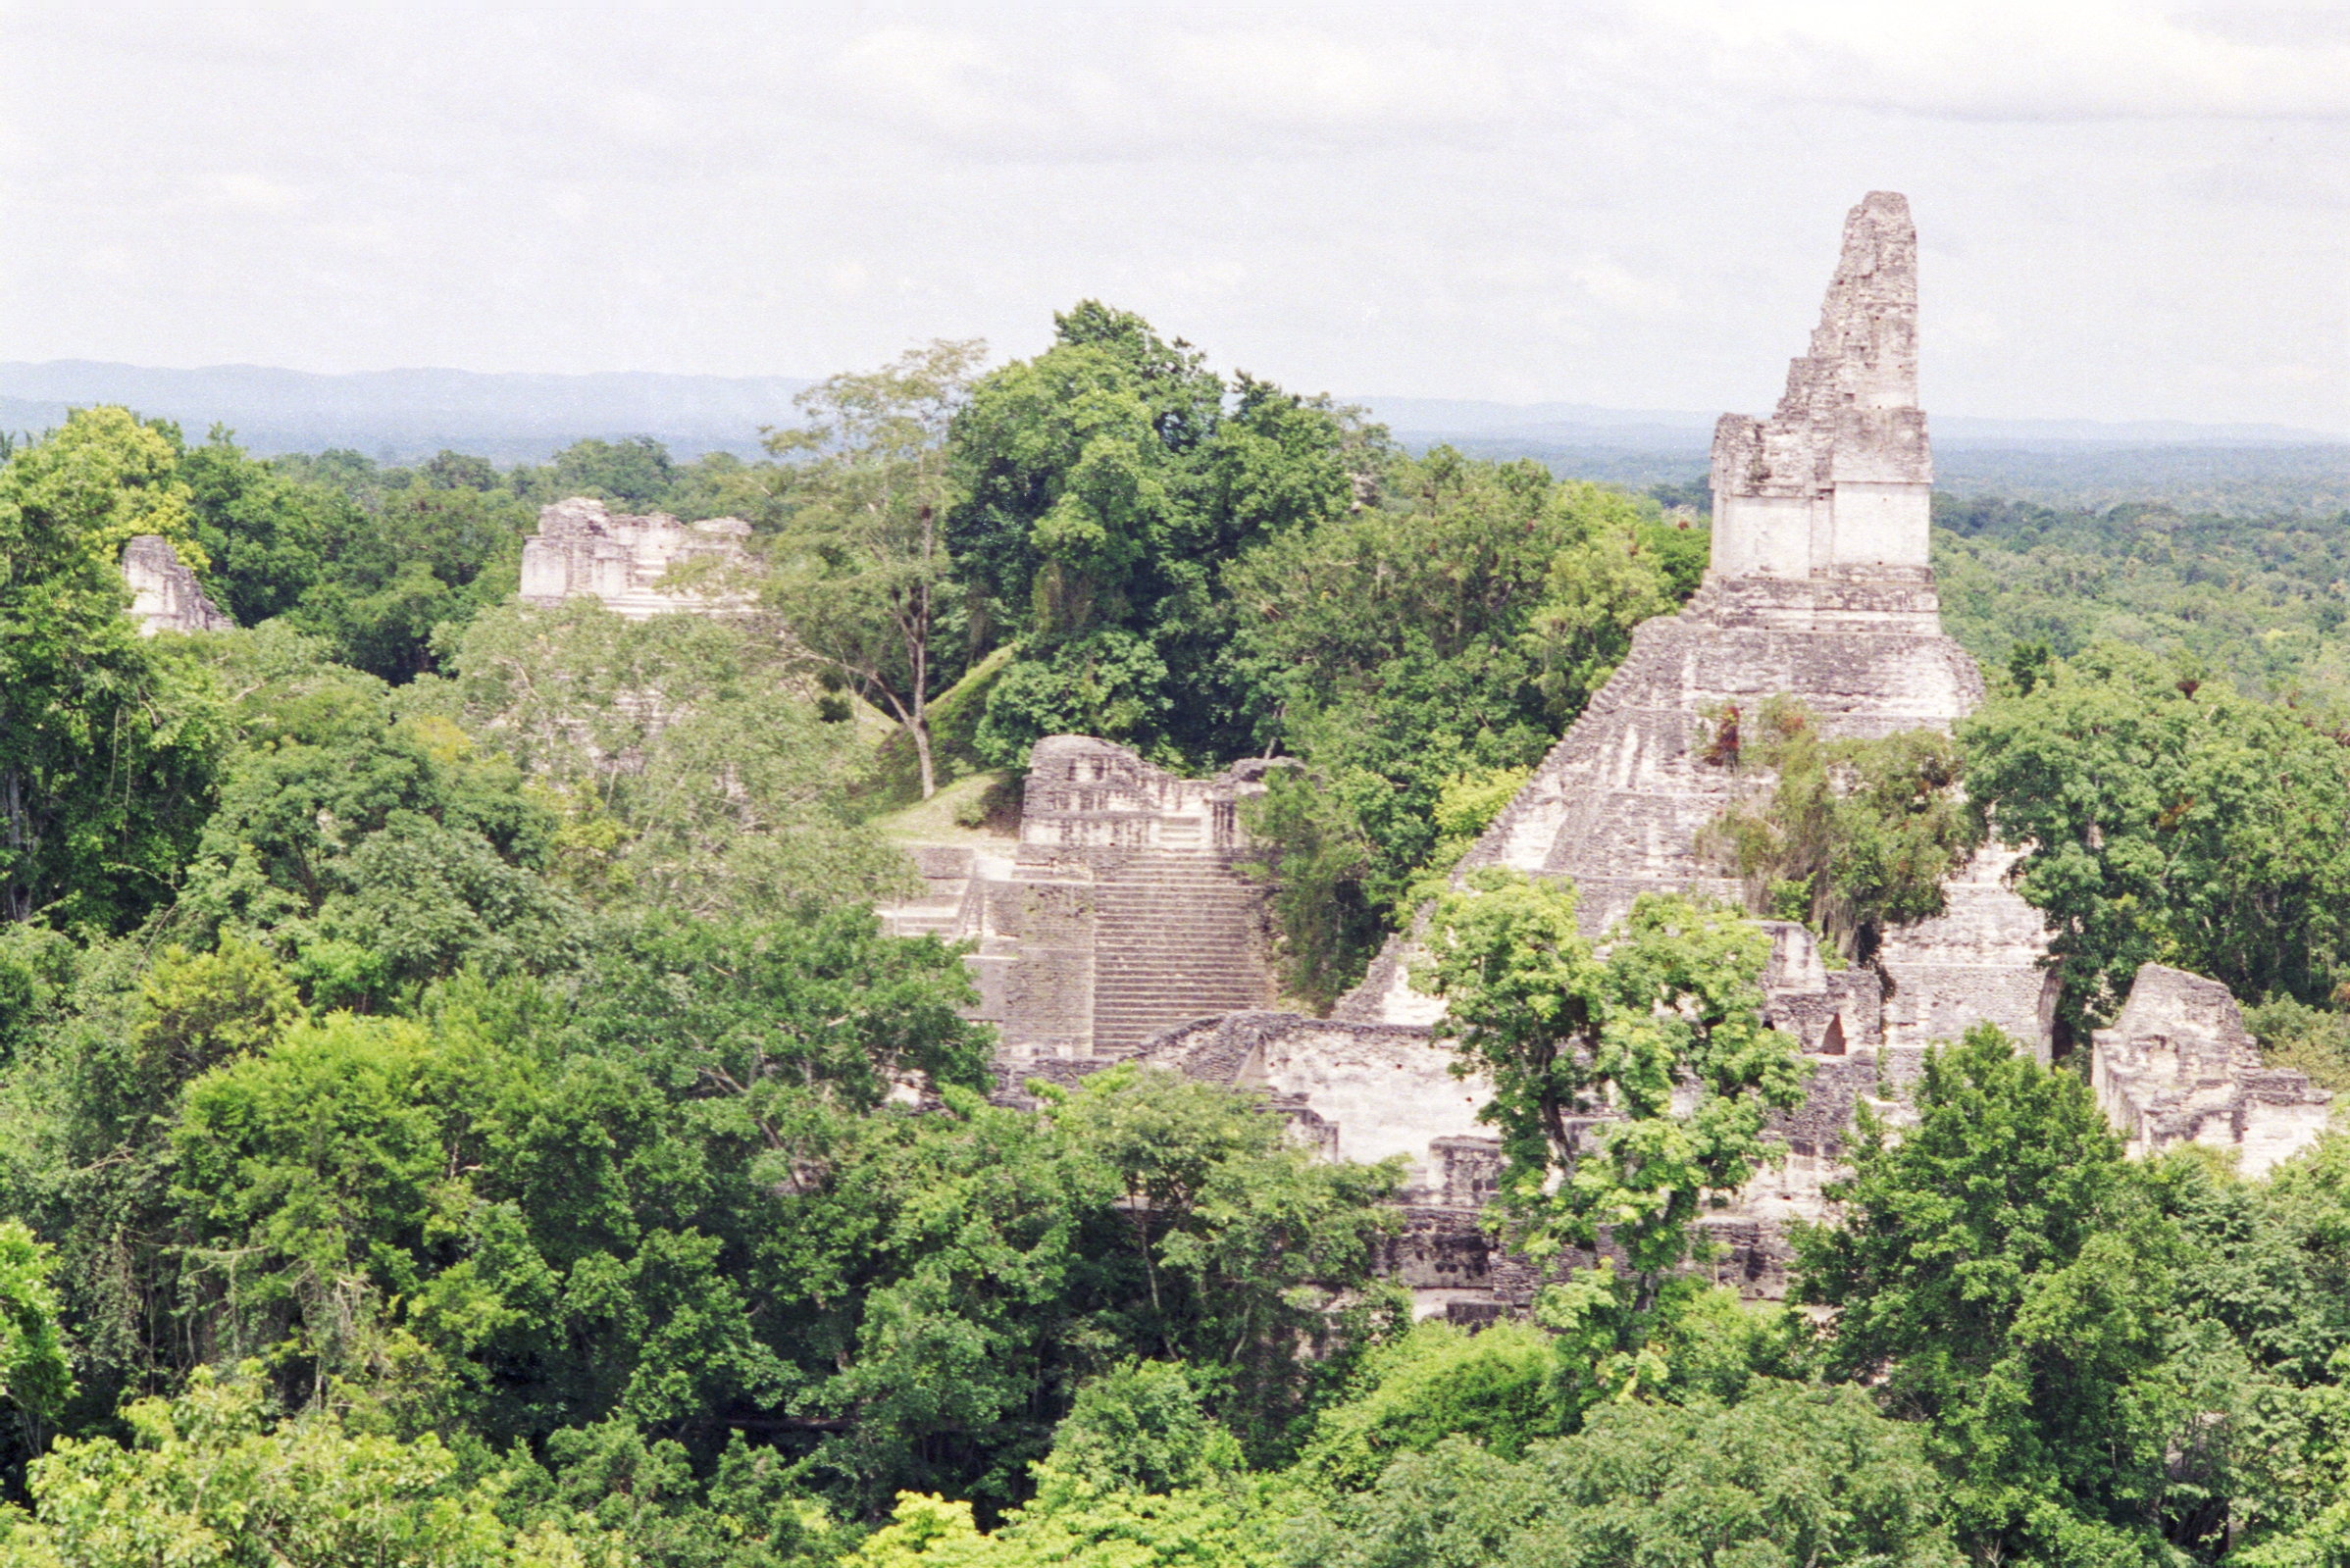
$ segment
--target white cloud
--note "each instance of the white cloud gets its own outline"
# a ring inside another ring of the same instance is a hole
[[[1617,263],[1603,257],[1594,259],[1575,269],[1569,276],[1596,300],[1615,310],[1646,315],[1663,314],[1678,309],[1682,302],[1679,291],[1669,281],[1633,273]]]
[[[288,183],[250,172],[221,172],[199,176],[190,182],[189,201],[191,205],[225,212],[250,214],[276,214],[290,211],[301,201],[301,192]]]
[[[1989,414],[2252,420],[2350,429],[2350,4],[2212,7],[2206,0],[1898,0],[1805,5],[1699,0],[1250,0],[1147,8],[1128,0],[1045,0],[999,8],[901,0],[846,8],[702,0],[556,12],[448,0],[256,0],[214,26],[186,0],[15,8],[0,141],[8,273],[0,281],[0,358],[277,363],[331,370],[433,362],[485,369],[647,369],[809,375],[885,361],[910,340],[983,334],[1015,355],[1047,340],[1051,310],[1098,295],[1283,383],[1319,390],[1552,399],[1697,410],[1766,407],[1813,321],[1844,210],[1871,186],[1906,190],[1922,228],[1929,406]]]
[[[1799,4],[1718,0],[1660,0],[1640,10],[1649,22],[1702,52],[1709,73],[1727,85],[1758,94],[1787,95],[1922,115],[2037,121],[2214,117],[2350,117],[2350,38],[2335,8],[2263,9],[2256,26],[2242,14],[2222,10],[2179,15],[2145,0],[1947,0],[1891,4],[1876,0],[1814,0]]]
[[[1490,123],[1514,113],[1512,86],[1495,62],[1466,51],[1437,47],[1410,38],[1348,36],[1291,26],[1259,30],[1229,29],[1165,35],[1149,50],[1153,73],[1178,100],[1230,121],[1291,128],[1397,127]]]

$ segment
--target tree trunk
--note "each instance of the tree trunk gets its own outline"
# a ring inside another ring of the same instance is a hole
[[[919,764],[921,796],[926,801],[934,796],[936,788],[933,759],[926,720],[922,712],[918,696],[915,717],[908,727],[916,746]]]

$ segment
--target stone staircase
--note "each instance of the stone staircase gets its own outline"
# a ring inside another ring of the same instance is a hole
[[[1096,1055],[1127,1054],[1163,1028],[1213,1014],[1267,1006],[1268,983],[1259,937],[1262,889],[1229,869],[1221,855],[1173,845],[1170,830],[1191,825],[1168,824],[1161,829],[1160,849],[1140,854],[1096,885],[1093,1044]]]
[[[885,935],[909,938],[929,935],[950,941],[964,934],[958,930],[975,868],[973,852],[957,846],[918,845],[908,851],[925,884],[921,897],[876,906]]]

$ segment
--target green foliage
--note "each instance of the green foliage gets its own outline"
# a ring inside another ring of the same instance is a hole
[[[1299,996],[1322,1004],[1355,982],[1385,935],[1403,928],[1505,799],[1493,799],[1509,774],[1532,768],[1626,651],[1634,625],[1670,607],[1694,587],[1705,535],[1663,524],[1646,504],[1589,484],[1554,482],[1536,464],[1478,464],[1445,447],[1388,469],[1380,504],[1271,537],[1223,571],[1232,601],[1232,657],[1246,678],[1259,745],[1278,745],[1304,761],[1305,771],[1249,808],[1252,834],[1267,845],[1284,889],[1276,895],[1286,982]]]
[[[0,472],[0,924],[43,918],[62,928],[127,929],[169,898],[208,809],[220,737],[217,695],[187,648],[142,640],[125,611],[130,599],[118,564],[131,537],[159,533],[198,568],[205,560],[191,539],[188,488],[177,479],[173,439],[117,407],[75,411],[63,428],[13,454]]]
[[[1332,786],[1332,781],[1293,767],[1267,771],[1264,794],[1244,801],[1241,812],[1256,853],[1241,863],[1243,870],[1272,884],[1271,904],[1275,934],[1274,956],[1285,992],[1323,1014],[1356,982],[1387,933],[1384,911],[1370,900],[1365,887],[1376,854],[1357,814]]]
[[[900,854],[856,821],[853,800],[872,758],[850,726],[823,723],[774,629],[710,618],[666,615],[635,623],[585,600],[551,610],[503,605],[442,644],[454,676],[419,688],[414,704],[445,713],[484,748],[494,748],[530,777],[553,826],[548,850],[561,877],[590,902],[684,910],[710,917],[756,918],[787,911],[804,900],[852,901],[896,894],[911,886],[911,870]]]
[[[1291,1559],[1300,1568],[1470,1568],[1495,1563],[1604,1568],[1711,1563],[1795,1568],[1825,1562],[1880,1563],[1887,1568],[1954,1568],[1959,1560],[1941,1524],[1942,1490],[1920,1454],[1917,1431],[1882,1417],[1859,1389],[1819,1390],[1769,1384],[1732,1407],[1702,1399],[1685,1406],[1622,1403],[1604,1406],[1572,1437],[1532,1442],[1519,1459],[1458,1436],[1391,1463],[1372,1490],[1308,1518],[1294,1533]]]
[[[1347,1492],[1370,1488],[1399,1454],[1426,1452],[1456,1435],[1476,1442],[1503,1459],[1515,1461],[1535,1439],[1558,1436],[1568,1425],[1552,1337],[1533,1326],[1498,1324],[1473,1335],[1432,1319],[1364,1356],[1344,1400],[1321,1412],[1302,1455],[1300,1470],[1315,1481]]]
[[[454,1455],[430,1434],[409,1442],[346,1428],[332,1410],[320,1406],[292,1420],[271,1420],[257,1381],[246,1375],[224,1382],[200,1371],[179,1398],[139,1400],[124,1411],[134,1442],[66,1439],[31,1467],[35,1515],[0,1514],[0,1546],[26,1568],[141,1568],[158,1562],[211,1568],[271,1564],[366,1563],[389,1568],[585,1568],[625,1562],[619,1544],[589,1528],[574,1533],[547,1525],[516,1532],[499,1517],[500,1489],[495,1479],[467,1482]]]
[[[2265,1065],[2301,1071],[2319,1087],[2339,1092],[2350,1088],[2350,1016],[2336,1010],[2312,1007],[2289,996],[2275,996],[2245,1009],[2245,1022],[2260,1043]]]
[[[1688,1295],[1688,1282],[1671,1279],[1693,1247],[1692,1226],[1709,1194],[1741,1187],[1765,1161],[1764,1117],[1803,1099],[1803,1076],[1794,1041],[1762,1021],[1761,981],[1769,937],[1729,907],[1645,893],[1608,936],[1605,957],[1578,930],[1574,888],[1484,867],[1437,903],[1424,936],[1431,957],[1413,971],[1413,986],[1446,998],[1447,1015],[1436,1031],[1460,1053],[1455,1071],[1488,1076],[1494,1095],[1479,1117],[1499,1130],[1504,1159],[1498,1197],[1513,1245],[1545,1262],[1569,1245],[1596,1249],[1604,1234],[1610,1255],[1570,1285],[1554,1288],[1545,1320],[1577,1340],[1577,1403],[1663,1375],[1653,1340]]]
[[[617,1414],[659,1428],[713,1407],[775,1408],[805,1382],[784,1357],[799,1346],[791,1322],[820,1279],[780,1272],[796,1247],[768,1240],[825,1177],[839,1142],[901,1082],[929,1088],[980,1077],[987,1037],[955,1014],[969,984],[949,951],[882,937],[869,913],[839,910],[800,921],[732,929],[682,920],[610,933],[596,947],[572,1007],[526,984],[444,987],[425,1023],[332,1015],[190,1083],[174,1133],[174,1203],[192,1232],[186,1295],[208,1340],[270,1358],[292,1388],[335,1382],[376,1389],[406,1421],[460,1418],[487,1434],[532,1437]]]
[[[562,496],[585,495],[606,500],[621,510],[639,513],[652,511],[668,500],[678,477],[678,468],[662,441],[639,436],[611,441],[593,437],[582,439],[556,453],[547,472],[537,482]]]
[[[2111,1017],[2140,964],[2155,960],[2222,979],[2241,996],[2274,992],[2316,1003],[2340,983],[2350,931],[2350,750],[2282,708],[2243,698],[2221,684],[2200,683],[2133,648],[2103,643],[2060,665],[2029,692],[1997,695],[1959,726],[1969,794],[2005,837],[2028,847],[2017,870],[2018,890],[2048,917],[2070,1019]]]
[[[1041,1465],[1050,1473],[1047,1491],[1079,1485],[1102,1492],[1166,1492],[1206,1484],[1241,1469],[1242,1453],[1238,1443],[1206,1413],[1194,1374],[1182,1363],[1132,1361],[1118,1366],[1082,1386],[1055,1431],[1052,1451]]]
[[[1949,1480],[1957,1535],[1983,1559],[2086,1560],[2092,1543],[2125,1561],[2160,1535],[2171,1419],[2191,1425],[2194,1406],[2166,1412],[2162,1393],[2171,1238],[2123,1161],[2120,1143],[2078,1077],[2042,1068],[1987,1024],[1957,1047],[1930,1054],[1915,1092],[1918,1123],[1897,1133],[1868,1117],[1851,1153],[1853,1176],[1827,1188],[1844,1223],[1796,1232],[1802,1298],[1838,1309],[1828,1337],[1828,1365],[1837,1376],[1871,1382],[1890,1411],[1927,1426],[1927,1454]]]
[[[1167,665],[1149,638],[1111,627],[1054,644],[1049,651],[1013,659],[990,688],[973,742],[979,756],[996,767],[1025,771],[1034,741],[1051,734],[1084,734],[1137,745],[1166,755],[1152,741],[1164,731],[1175,709]]]
[[[1089,301],[1056,318],[1057,341],[1046,353],[982,377],[952,426],[954,478],[961,496],[948,519],[947,536],[964,577],[985,595],[993,616],[1021,636],[1022,657],[991,693],[981,753],[997,766],[1021,767],[1035,738],[1075,727],[1174,759],[1228,759],[1249,747],[1245,688],[1219,635],[1226,591],[1217,570],[1251,545],[1346,513],[1385,437],[1325,400],[1305,401],[1242,374],[1229,388],[1185,342],[1165,342],[1141,319]]]
[[[205,445],[186,448],[179,459],[179,476],[189,489],[193,533],[211,563],[203,582],[219,607],[241,625],[250,626],[292,610],[315,585],[331,575],[338,549],[361,525],[357,511],[338,492],[298,481],[271,464],[254,460],[232,443],[232,432],[216,425]]]
[[[55,1412],[75,1391],[68,1353],[59,1334],[60,1299],[51,1282],[54,1256],[19,1220],[0,1221],[0,1399],[13,1406],[27,1425],[36,1425]]]
[[[223,674],[242,690],[234,715],[240,743],[226,761],[219,809],[203,832],[175,919],[207,938],[225,931],[263,943],[284,961],[311,999],[323,1005],[381,1006],[413,997],[422,984],[470,964],[500,971],[558,962],[575,936],[579,910],[539,875],[555,826],[553,814],[525,793],[521,772],[504,755],[477,747],[454,724],[426,715],[402,717],[385,686],[372,678],[318,661],[316,646],[284,632],[232,647]]]
[[[2316,709],[2335,728],[2350,711],[2350,609],[2342,585],[2350,577],[2350,536],[2338,516],[2296,516],[2265,511],[2218,516],[2139,501],[2093,511],[1936,494],[1933,556],[1944,625],[1987,670],[2007,669],[2018,648],[2045,643],[2056,657],[2069,659],[2101,641],[2127,642],[2167,659],[2187,659],[2245,693]]]
[[[787,613],[794,641],[816,664],[896,717],[917,753],[920,798],[929,799],[938,784],[927,707],[933,694],[950,684],[967,650],[961,585],[952,574],[942,527],[950,497],[945,440],[950,421],[968,393],[970,374],[984,358],[984,343],[939,341],[874,374],[836,376],[794,399],[810,421],[802,429],[772,432],[765,445],[779,456],[798,458],[787,467],[781,492],[788,520],[773,541],[767,602]]]
[[[1871,740],[1822,738],[1814,717],[1799,702],[1774,696],[1745,725],[1734,712],[1721,722],[1739,733],[1736,766],[1761,776],[1760,786],[1735,799],[1705,835],[1747,883],[1749,906],[1759,912],[1805,921],[1849,959],[1870,957],[1883,929],[1942,913],[1944,881],[1982,842],[1983,823],[1967,808],[1961,786],[1961,750],[1948,737],[1929,731],[1905,732]]]
[[[142,1014],[131,1028],[132,1042],[152,1070],[168,1080],[185,1080],[229,1060],[274,1045],[304,1014],[295,987],[264,950],[231,936],[224,936],[214,952],[193,954],[174,944],[160,952],[141,988]]]
[[[204,515],[235,546],[230,558],[274,561],[296,545],[316,553],[320,565],[283,611],[295,626],[326,640],[336,660],[397,684],[434,668],[434,635],[443,626],[458,627],[516,592],[523,539],[535,524],[535,505],[507,487],[483,483],[482,461],[445,452],[420,470],[383,469],[355,453],[331,452],[314,459],[286,458],[258,466],[217,438],[209,462],[229,499]],[[265,604],[237,600],[240,620],[271,612]],[[281,597],[294,585],[281,580]]]

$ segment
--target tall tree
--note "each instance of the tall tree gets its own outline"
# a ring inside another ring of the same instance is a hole
[[[1849,1178],[1827,1189],[1843,1223],[1796,1232],[1801,1298],[1838,1310],[1830,1334],[1830,1365],[1843,1376],[1874,1385],[1891,1413],[1929,1425],[1928,1453],[1950,1479],[1958,1533],[1979,1561],[2146,1561],[2138,1552],[2157,1534],[2173,1433],[2163,1430],[2154,1379],[2163,1356],[2170,1239],[2080,1077],[2042,1068],[1987,1024],[1955,1048],[1930,1055],[1916,1091],[1918,1124],[1895,1131],[1865,1113]]]
[[[1244,683],[1223,635],[1220,567],[1256,542],[1350,510],[1374,483],[1385,433],[1325,399],[1304,399],[1244,375],[1228,387],[1188,342],[1163,339],[1142,318],[1088,300],[1056,318],[1056,342],[1044,353],[981,378],[953,426],[958,497],[947,529],[960,570],[1019,637],[1020,655],[992,688],[977,744],[1002,766],[1022,766],[1035,738],[1073,730],[1125,741],[1172,760],[1213,763],[1251,750]]]
[[[2029,846],[2017,868],[2019,891],[2048,917],[2069,1018],[2076,1024],[2111,1016],[2140,964],[2156,960],[2214,976],[2245,997],[2277,991],[2318,1003],[2350,976],[2350,748],[2286,706],[2259,702],[2127,645],[2101,643],[2034,679],[2030,690],[1998,694],[1959,726],[1969,796],[2010,840]]]
[[[1518,1247],[1541,1261],[1571,1245],[1621,1253],[1623,1272],[1605,1254],[1596,1269],[1551,1290],[1545,1317],[1573,1336],[1592,1363],[1577,1392],[1581,1403],[1661,1374],[1660,1328],[1695,1286],[1674,1273],[1690,1254],[1705,1194],[1738,1189],[1761,1169],[1770,1151],[1762,1137],[1767,1113],[1801,1102],[1804,1075],[1794,1040],[1764,1023],[1761,983],[1769,937],[1730,906],[1645,893],[1608,936],[1605,953],[1579,932],[1573,886],[1487,867],[1436,903],[1426,936],[1431,957],[1412,974],[1413,985],[1448,1000],[1439,1032],[1460,1054],[1454,1071],[1489,1077],[1494,1095],[1480,1115],[1500,1132],[1505,1161],[1497,1194]]]
[[[118,561],[134,535],[161,534],[195,568],[206,564],[191,535],[188,491],[176,478],[174,437],[117,407],[77,410],[60,430],[15,453],[0,473],[0,920],[25,921],[45,909],[58,924],[118,928],[133,922],[168,895],[204,818],[217,743],[217,706],[202,669],[181,650],[141,639]]]
[[[950,494],[946,436],[986,351],[984,342],[938,340],[876,372],[839,375],[797,395],[807,425],[767,434],[766,448],[789,462],[783,483],[788,520],[772,547],[778,576],[769,600],[789,617],[793,636],[812,658],[895,716],[915,745],[923,799],[935,794],[937,782],[927,711],[931,691],[952,673],[940,642],[960,595],[943,534]]]

